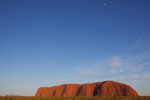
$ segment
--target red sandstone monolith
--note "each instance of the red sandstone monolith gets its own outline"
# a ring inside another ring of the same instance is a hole
[[[43,87],[39,88],[35,96],[61,96],[65,97],[69,96],[73,97],[71,96],[138,96],[137,92],[134,89],[127,85],[120,83],[112,81],[103,81],[105,82],[100,82],[84,84],[65,84],[57,86],[49,87]]]

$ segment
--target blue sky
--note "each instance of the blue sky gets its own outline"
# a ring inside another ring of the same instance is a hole
[[[8,94],[28,96],[33,96],[39,87],[47,87],[67,83],[82,83],[112,80],[124,83],[130,85],[141,95],[150,95],[150,44],[149,46],[150,40],[150,1],[148,0],[0,0],[0,80],[0,95],[4,95]]]

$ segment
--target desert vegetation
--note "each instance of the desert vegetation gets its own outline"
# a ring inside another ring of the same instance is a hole
[[[0,97],[0,100],[150,100],[150,96],[141,96],[133,97],[129,97],[125,96],[127,97],[123,96],[107,96],[105,97]]]

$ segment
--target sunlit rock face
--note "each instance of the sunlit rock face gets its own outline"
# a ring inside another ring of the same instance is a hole
[[[138,96],[137,92],[134,89],[127,85],[120,83],[112,81],[103,81],[105,82],[100,82],[84,84],[65,84],[57,86],[49,87],[43,87],[39,88],[36,94],[34,95],[37,96],[61,96],[65,97],[72,96]]]

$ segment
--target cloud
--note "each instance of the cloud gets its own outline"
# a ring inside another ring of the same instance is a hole
[[[84,64],[84,68],[86,69],[86,73],[83,73],[83,70],[81,70],[80,74],[82,74],[82,76],[93,76],[93,78],[95,81],[98,75],[99,80],[100,79],[104,79],[101,77],[105,77],[107,79],[112,79],[110,78],[114,75],[127,76],[135,75],[134,76],[133,78],[140,79],[142,77],[142,78],[146,77],[145,73],[149,72],[149,70],[145,70],[149,68],[150,66],[150,49],[149,42],[150,44],[150,39],[140,38],[136,43],[131,46],[132,48],[124,54],[120,55],[116,55],[109,57],[105,57],[107,58],[97,61],[96,61],[89,65]],[[139,75],[137,74],[141,75],[140,77],[136,77]],[[139,53],[134,53],[137,52]],[[99,74],[100,72],[100,76]],[[149,76],[148,74],[147,76]]]
[[[107,80],[115,80],[113,79],[120,81],[124,80],[132,82],[136,80],[137,81],[138,79],[141,80],[141,78],[144,79],[147,77],[150,77],[147,75],[146,77],[145,73],[137,75],[139,74],[137,73],[141,73],[141,71],[147,68],[150,64],[149,60],[147,61],[148,58],[150,58],[143,55],[139,54],[140,55],[132,56],[119,56],[107,57],[107,58],[102,60],[96,61],[90,64],[84,64],[80,65],[80,68],[75,72],[73,76],[70,76],[70,78],[62,79],[63,80],[50,81],[49,83],[57,84],[68,83],[78,83],[93,82]],[[115,77],[119,75],[121,76],[119,79],[119,77],[115,79],[114,76],[115,74]]]
[[[143,80],[150,80],[150,74],[148,73],[144,73],[140,74],[135,74],[121,77],[113,78],[111,79],[118,81],[132,83],[143,82]]]
[[[117,56],[116,56],[114,57],[113,58],[111,62],[110,61],[110,66],[115,67],[123,65],[122,64],[122,63],[121,59]]]

